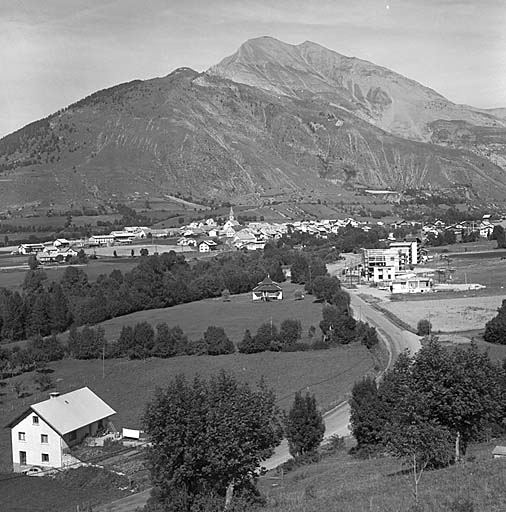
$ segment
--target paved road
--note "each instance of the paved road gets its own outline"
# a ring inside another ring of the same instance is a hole
[[[351,305],[356,319],[360,319],[369,323],[374,326],[383,338],[390,349],[393,360],[402,352],[407,348],[411,354],[415,354],[421,347],[419,336],[412,333],[399,327],[388,319],[383,313],[377,310],[357,295],[361,291],[360,290],[350,290],[351,301]]]
[[[379,334],[385,342],[389,352],[389,366],[394,362],[396,357],[407,348],[411,354],[417,353],[421,346],[419,337],[412,333],[402,329],[393,323],[384,315],[358,296],[359,290],[350,290],[351,304],[355,318],[368,322],[376,328]],[[349,427],[350,407],[346,401],[324,415],[326,429],[325,440],[336,434],[340,436],[346,436],[350,434]],[[137,507],[142,507],[149,497],[149,490],[143,492],[103,506],[97,509],[98,512],[134,512]],[[290,456],[288,449],[288,444],[285,439],[277,448],[273,456],[262,465],[267,469],[272,469],[289,460]]]

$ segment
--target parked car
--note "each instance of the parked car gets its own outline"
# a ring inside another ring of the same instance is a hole
[[[23,474],[27,476],[42,476],[43,474],[43,469],[39,467],[35,466],[23,471]]]

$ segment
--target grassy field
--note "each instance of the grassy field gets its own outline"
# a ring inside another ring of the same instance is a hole
[[[261,479],[262,492],[267,496],[268,504],[263,510],[267,512],[356,512],[363,511],[386,512],[442,512],[446,511],[461,512],[500,512],[506,510],[506,460],[490,458],[494,443],[469,447],[466,463],[435,471],[428,471],[422,475],[419,488],[419,508],[415,509],[411,483],[413,476],[403,468],[400,461],[389,457],[360,461],[344,453],[323,459],[320,463],[303,467],[286,475],[283,480]],[[504,440],[497,440],[497,444],[504,444]]]
[[[110,259],[104,259],[90,260],[87,264],[78,266],[86,272],[90,281],[94,281],[100,274],[110,274],[114,269],[118,269],[125,273],[129,271],[137,265],[139,260],[135,258],[112,258]],[[7,266],[12,264],[21,265],[27,261],[27,256],[21,257],[17,256],[9,258],[4,257],[0,258],[0,287],[6,288],[19,291],[26,275],[27,269],[16,269],[2,270],[2,266]],[[59,281],[67,265],[58,265],[44,266],[43,269],[47,275],[49,281]]]
[[[313,324],[319,332],[318,325],[321,319],[322,304],[313,302],[312,297],[308,296],[303,300],[294,300],[294,293],[303,287],[289,283],[282,283],[285,298],[281,301],[261,302],[252,302],[250,293],[231,296],[231,302],[224,302],[221,298],[209,299],[167,308],[142,311],[109,320],[102,323],[108,340],[113,340],[117,339],[124,325],[134,325],[139,322],[146,321],[154,326],[158,323],[165,322],[171,325],[179,325],[191,340],[199,339],[210,324],[223,327],[230,338],[236,343],[242,340],[245,329],[250,329],[253,335],[262,323],[271,321],[278,326],[284,319],[291,318],[299,319],[302,324],[303,337],[307,335],[309,327]]]
[[[87,510],[87,507],[106,502],[125,496],[129,492],[111,488],[103,489],[95,487],[91,493],[89,487],[77,487],[73,485],[67,485],[52,478],[30,477],[8,474],[0,474],[0,511],[5,512],[74,512],[78,510]]]
[[[102,375],[102,362],[98,360],[85,361],[67,360],[49,364],[54,371],[51,375],[58,391],[65,392],[87,385],[115,409],[118,414],[114,421],[117,427],[125,426],[135,428],[140,426],[140,419],[146,403],[157,386],[162,386],[177,374],[182,373],[190,377],[196,374],[208,376],[223,369],[232,372],[240,379],[254,384],[264,377],[268,385],[274,389],[280,406],[284,408],[289,406],[296,390],[308,390],[316,395],[319,404],[325,411],[345,399],[354,381],[363,375],[374,370],[374,362],[370,353],[362,345],[351,345],[323,351],[288,353],[264,353],[248,355],[238,354],[222,356],[186,356],[169,359],[151,359],[143,361],[131,361],[124,359],[106,360],[104,368],[105,379]],[[32,372],[7,380],[0,396],[0,416],[5,424],[31,404],[45,399],[49,393],[36,391]],[[0,471],[8,471],[10,463],[9,430],[0,429]],[[13,387],[16,380],[21,380],[29,396],[21,399],[16,398]]]
[[[428,300],[382,302],[381,306],[392,313],[415,329],[420,319],[430,319],[434,332],[451,332],[484,329],[485,323],[497,314],[497,309],[501,304],[503,297],[498,295],[491,296],[462,297]]]

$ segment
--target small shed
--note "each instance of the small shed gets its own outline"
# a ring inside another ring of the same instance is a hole
[[[493,458],[502,458],[506,457],[506,446],[497,446],[493,449],[492,454]]]
[[[276,283],[268,276],[263,280],[252,290],[252,297],[253,301],[283,300],[283,291],[281,287]]]

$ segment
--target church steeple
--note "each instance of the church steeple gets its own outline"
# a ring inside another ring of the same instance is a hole
[[[234,222],[235,218],[232,206],[231,205],[229,215],[229,220]]]

